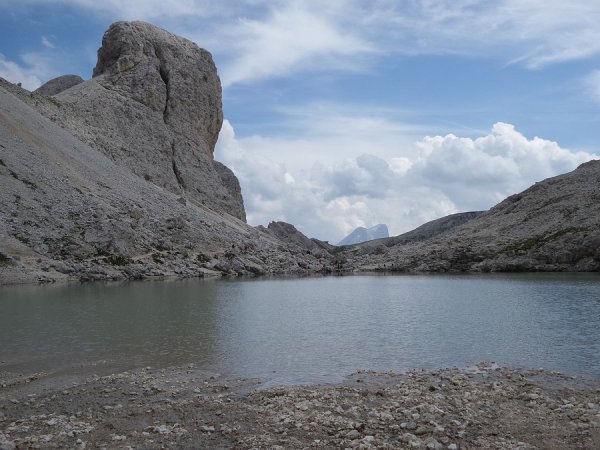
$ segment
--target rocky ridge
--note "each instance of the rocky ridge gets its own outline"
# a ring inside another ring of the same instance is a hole
[[[600,271],[600,160],[594,160],[583,164],[572,172],[544,180],[524,191],[508,198],[484,213],[476,213],[464,223],[456,222],[449,228],[426,239],[403,242],[401,237],[391,238],[391,247],[385,242],[353,247],[344,252],[346,270],[381,270],[404,271],[458,272],[471,271]]]
[[[45,83],[33,92],[46,96],[51,96],[56,95],[84,81],[80,76],[76,75],[64,75],[56,78],[52,79]]]
[[[260,226],[256,227],[263,232],[272,236],[295,247],[317,255],[324,257],[330,256],[330,252],[336,247],[325,242],[312,238],[308,238],[291,224],[281,221],[274,221],[269,223],[267,227]]]

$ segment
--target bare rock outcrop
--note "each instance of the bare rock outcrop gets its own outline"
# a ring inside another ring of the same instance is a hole
[[[29,91],[0,78],[0,283],[49,282],[61,279],[97,280],[175,276],[181,277],[226,274],[251,274],[331,271],[328,255],[315,255],[246,224],[240,185],[232,171],[212,158],[222,119],[220,82],[210,54],[193,43],[145,22],[118,22],[106,32],[93,78],[79,83],[50,97]]]
[[[271,221],[267,227],[260,226],[256,227],[261,231],[291,245],[307,251],[321,252],[324,248],[320,241],[306,237],[303,233],[296,229],[294,225],[281,221]]]
[[[253,274],[328,271],[330,264],[328,258],[320,258],[268,234],[263,233],[228,214],[219,213],[192,202],[181,201],[181,196],[135,175],[128,168],[79,140],[66,130],[23,102],[21,98],[32,99],[42,110],[54,101],[41,96],[31,96],[29,92],[0,79],[0,284],[16,282],[45,282],[61,279],[98,280],[171,276],[201,276],[205,274]]]
[[[184,197],[191,202],[218,212],[225,212],[245,222],[242,195],[231,195],[235,190],[232,172],[223,177],[224,170],[214,163],[213,152],[223,120],[220,81],[211,54],[190,41],[145,22],[116,22],[105,32],[93,78],[54,96],[59,105],[45,105],[41,111],[83,141],[146,180]]]
[[[225,188],[229,197],[230,197],[231,207],[230,213],[234,216],[241,219],[245,222],[246,220],[246,216],[241,189],[239,181],[231,169],[218,161],[214,160],[213,162],[213,166],[220,178],[222,184]],[[224,199],[226,202],[228,199]]]
[[[46,96],[53,96],[58,94],[84,81],[80,76],[76,75],[68,74],[70,75],[63,75],[48,81],[33,92]]]

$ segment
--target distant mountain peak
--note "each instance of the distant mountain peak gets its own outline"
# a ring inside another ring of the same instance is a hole
[[[352,245],[376,239],[385,238],[389,237],[389,233],[388,228],[386,224],[378,224],[370,228],[358,227],[338,243],[338,245]]]

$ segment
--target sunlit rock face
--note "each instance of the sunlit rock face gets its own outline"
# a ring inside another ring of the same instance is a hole
[[[76,112],[66,124],[78,137],[129,168],[136,174],[151,182],[183,196],[188,201],[205,206],[218,212],[224,212],[245,221],[245,211],[238,181],[229,169],[214,162],[213,152],[223,120],[220,79],[210,53],[188,40],[145,22],[116,22],[105,32],[93,78],[56,96],[57,100],[70,105]]]

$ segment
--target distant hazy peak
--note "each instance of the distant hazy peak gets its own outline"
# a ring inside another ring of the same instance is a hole
[[[370,228],[360,227],[357,228],[338,243],[338,245],[351,245],[360,243],[375,239],[385,238],[389,237],[389,233],[387,225],[383,224],[378,224]]]

